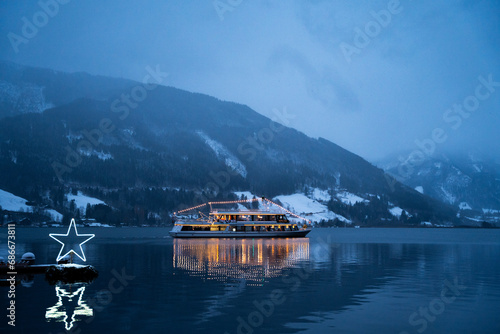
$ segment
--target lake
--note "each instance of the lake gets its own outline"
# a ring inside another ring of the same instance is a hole
[[[67,284],[49,285],[42,274],[24,278],[16,288],[16,327],[7,326],[8,287],[0,287],[2,310],[0,333],[158,333],[162,332],[199,333],[488,333],[500,333],[499,311],[500,303],[500,230],[472,229],[453,229],[315,228],[307,238],[285,239],[173,239],[168,236],[169,228],[78,228],[79,233],[95,233],[96,237],[84,245],[87,262],[98,269],[99,277],[90,284]],[[65,233],[68,228],[16,228],[16,253],[18,257],[29,250],[36,255],[36,263],[54,263],[61,245],[48,237],[48,233]],[[0,229],[0,256],[7,257],[7,229]]]

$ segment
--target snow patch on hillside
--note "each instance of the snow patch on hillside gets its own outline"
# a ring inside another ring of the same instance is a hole
[[[33,212],[33,207],[26,204],[27,200],[23,198],[16,196],[13,194],[0,189],[0,205],[4,211],[5,210],[15,212]],[[63,215],[55,210],[53,209],[46,209],[42,212],[49,216],[53,220],[58,222],[62,222]]]
[[[249,191],[240,191],[236,192],[233,192],[237,197],[239,201],[243,195],[245,197],[249,200],[251,200],[255,197],[258,201],[258,210],[267,211],[274,211],[281,212],[282,210],[271,204],[270,204],[266,201],[262,201],[261,197],[252,193]],[[242,210],[243,211],[248,211],[248,207],[247,209],[243,204],[238,204],[238,208]],[[244,205],[251,205],[252,202],[248,202],[249,203]],[[254,206],[256,204],[254,203],[253,203]]]
[[[103,160],[113,159],[113,156],[109,153],[105,153],[101,151],[97,152],[98,151],[94,151],[96,156],[100,159]]]
[[[250,200],[253,199],[254,195],[257,199],[258,198],[260,197],[255,195],[249,191],[239,191],[234,193],[238,198],[238,200],[243,196]]]
[[[447,188],[451,189],[455,189],[456,187],[460,187],[464,188],[468,186],[472,181],[472,180],[468,175],[464,175],[461,171],[456,168],[452,166],[452,169],[457,173],[449,175],[448,175],[445,181],[445,184]]]
[[[316,200],[328,202],[329,201],[331,197],[328,191],[329,190],[324,190],[317,188],[315,188],[312,193],[312,198]]]
[[[107,160],[113,159],[113,157],[110,153],[106,153],[102,151],[93,150],[91,151],[83,150],[78,151],[83,155],[88,157],[92,156],[96,156],[99,159],[104,161]]]
[[[235,156],[223,145],[207,136],[204,132],[200,131],[196,132],[215,153],[218,158],[223,159],[226,165],[227,166],[238,173],[245,179],[247,175],[247,171],[245,165]]]
[[[16,196],[13,194],[0,189],[0,206],[1,206],[3,210],[18,212],[22,211],[27,212],[32,211],[32,210],[31,206],[26,205],[27,200],[23,198]]]
[[[106,203],[99,199],[84,195],[81,191],[77,191],[77,195],[70,194],[72,193],[67,194],[67,198],[68,202],[75,201],[75,204],[76,208],[81,209],[83,212],[84,215],[86,212],[86,208],[87,204],[93,205],[102,204],[106,205]]]
[[[444,186],[441,186],[441,190],[443,194],[443,200],[450,204],[453,204],[455,202],[456,198],[453,194],[445,189]]]
[[[74,134],[74,133],[70,131],[68,135],[66,135],[67,140],[68,138],[69,143],[72,143],[80,140],[84,138],[83,137],[81,134]]]
[[[13,107],[19,113],[40,113],[47,109],[54,107],[55,106],[51,103],[46,102],[44,94],[44,87],[28,84],[20,86],[1,80],[0,81],[0,103]]]
[[[91,227],[113,227],[111,226],[110,225],[96,222],[95,222],[91,223],[89,223],[88,226]]]
[[[62,214],[53,209],[49,209],[44,211],[50,216],[52,220],[58,222],[62,222],[63,216]]]
[[[318,201],[309,198],[303,194],[297,193],[298,194],[286,195],[282,195],[275,197],[275,200],[279,200],[283,205],[287,209],[296,214],[301,216],[314,222],[318,222],[322,220],[332,220],[336,218],[343,222],[350,223],[352,222],[350,220],[342,216],[328,210],[327,206],[318,202]]]
[[[500,213],[500,210],[488,209],[483,208],[482,210],[484,214],[496,214]]]
[[[399,207],[394,207],[390,209],[389,210],[389,211],[392,215],[396,217],[400,217],[403,211],[403,209]]]
[[[342,202],[345,204],[352,205],[362,202],[368,202],[367,200],[356,195],[348,192],[347,191],[344,191],[337,193],[336,197]]]
[[[247,212],[245,211],[250,211],[249,209],[242,204],[238,203],[237,205],[237,209],[238,211]]]
[[[468,203],[466,202],[461,202],[459,205],[459,209],[462,210],[472,210],[472,209]]]
[[[419,186],[415,187],[415,190],[420,193],[423,194],[424,194],[424,190],[422,186]]]

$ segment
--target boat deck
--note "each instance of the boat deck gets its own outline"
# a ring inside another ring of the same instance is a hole
[[[170,236],[177,238],[283,238],[300,237],[304,237],[311,231],[311,227],[306,229],[304,229],[293,231],[170,231]]]

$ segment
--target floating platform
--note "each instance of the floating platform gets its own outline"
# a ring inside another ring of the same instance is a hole
[[[10,266],[6,265],[0,265],[0,275],[8,275],[8,273],[14,272],[17,274],[41,274],[45,273],[47,269],[51,266],[53,266],[53,264],[31,265],[21,264],[17,264],[14,266],[14,270],[10,270]]]
[[[42,264],[38,265],[16,264],[13,271],[6,265],[0,265],[0,280],[4,280],[15,273],[15,275],[24,275],[45,274],[45,278],[50,284],[54,284],[58,282],[65,283],[75,283],[79,282],[90,283],[98,276],[98,272],[92,265],[66,264]]]
[[[93,281],[98,275],[98,271],[94,267],[90,265],[68,264],[61,264],[57,265],[53,265],[48,268],[45,273],[45,277],[49,284],[54,284],[58,282],[65,283],[73,283],[80,282],[89,283]]]

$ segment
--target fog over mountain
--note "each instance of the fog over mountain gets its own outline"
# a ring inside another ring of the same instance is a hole
[[[158,66],[168,74],[163,84],[244,104],[272,119],[276,110],[286,109],[291,116],[286,125],[297,129],[312,137],[323,137],[371,161],[378,160],[396,152],[429,151],[444,152],[480,149],[497,159],[500,155],[500,71],[499,51],[500,29],[500,4],[496,0],[473,1],[324,1],[170,1],[162,0],[140,1],[79,1],[44,0],[40,1],[1,1],[0,6],[0,59],[22,64],[70,72],[81,72],[142,81],[148,73],[146,69]]]

